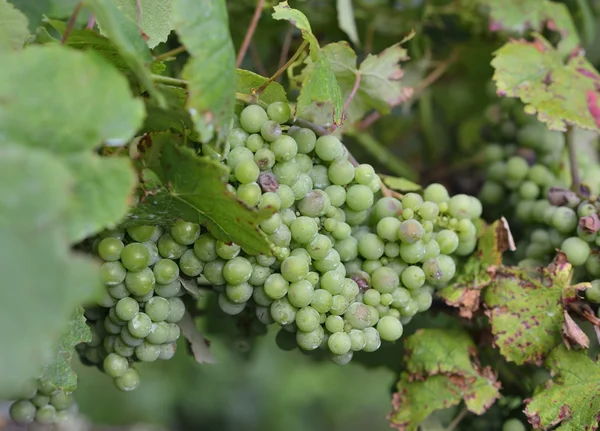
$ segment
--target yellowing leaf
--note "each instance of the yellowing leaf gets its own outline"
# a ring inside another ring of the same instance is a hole
[[[525,412],[529,421],[536,429],[562,431],[598,430],[600,423],[600,392],[597,385],[600,380],[600,368],[598,363],[589,358],[584,352],[570,351],[563,346],[559,346],[549,356],[546,363],[552,374],[552,380],[530,399],[525,400],[526,406]]]
[[[500,95],[519,98],[523,101],[527,109],[537,113],[538,119],[543,122],[552,130],[565,131],[569,124],[592,130],[600,130],[588,108],[588,92],[595,92],[600,82],[600,74],[582,53],[569,57],[565,63],[563,54],[555,49],[547,40],[538,35],[532,43],[522,40],[509,42],[495,52],[495,56],[491,63],[495,70],[493,77]]]
[[[526,269],[517,267],[501,267],[496,270],[495,278],[486,291],[485,298],[486,313],[489,317],[495,344],[506,359],[519,365],[527,362],[541,364],[548,353],[562,342],[562,333],[565,322],[565,307],[577,298],[577,292],[589,288],[589,283],[571,284],[572,268],[563,254],[559,253],[552,264],[536,273]]]

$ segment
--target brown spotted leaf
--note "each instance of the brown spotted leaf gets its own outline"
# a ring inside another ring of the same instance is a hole
[[[536,35],[535,40],[531,42],[523,40],[512,40],[497,50],[491,63],[495,70],[493,78],[496,83],[498,94],[509,97],[519,98],[523,101],[527,112],[537,113],[537,118],[544,123],[552,130],[565,131],[569,124],[592,130],[599,130],[590,97],[594,98],[600,87],[600,74],[582,53],[573,54],[565,61],[563,53],[556,49],[540,35]]]
[[[486,291],[485,298],[486,313],[490,320],[495,344],[506,359],[520,365],[527,362],[541,364],[549,352],[562,342],[563,329],[565,325],[565,310],[568,304],[577,299],[577,292],[589,288],[589,283],[571,285],[572,267],[567,261],[564,254],[559,253],[552,264],[535,272],[520,267],[502,267],[497,269],[495,278]]]
[[[453,283],[439,290],[437,294],[446,301],[448,305],[459,308],[461,317],[472,318],[474,313],[479,309],[481,290],[489,285],[493,279],[494,272],[488,270],[501,265],[503,252],[509,249],[514,249],[514,244],[507,221],[503,218],[485,227],[479,240],[477,251],[470,256],[466,263],[462,265]]]
[[[551,381],[531,398],[525,401],[526,405],[525,413],[535,429],[562,431],[594,431],[599,429],[600,421],[600,393],[598,386],[600,379],[600,366],[581,351],[569,351],[565,346],[559,346],[548,357],[546,364],[553,376]]]
[[[433,411],[449,407],[464,401],[468,410],[476,414],[483,414],[500,396],[499,389],[500,385],[495,374],[488,368],[483,368],[478,364],[476,347],[467,333],[455,330],[437,329],[421,329],[405,340],[405,367],[407,372],[402,375],[398,385],[398,392],[394,395],[393,410],[389,417],[392,426],[404,431],[416,430],[419,424]]]

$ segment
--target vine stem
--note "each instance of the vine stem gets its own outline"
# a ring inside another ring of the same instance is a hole
[[[352,101],[356,94],[360,86],[361,78],[361,73],[357,72],[355,78],[354,84],[350,94],[349,95],[343,107],[342,114],[341,118],[343,123],[346,116],[348,107],[351,101]]]
[[[446,431],[453,431],[458,425],[463,418],[467,415],[469,411],[465,406],[458,414],[455,418],[448,426],[445,430]]]
[[[60,43],[64,45],[67,41],[75,25],[76,21],[77,18],[82,8],[83,4],[82,2],[78,2],[76,6],[67,23],[67,25],[64,33],[62,36]]]
[[[154,82],[173,86],[183,88],[187,88],[188,84],[188,82],[184,80],[160,75],[152,74],[151,77]]]
[[[277,70],[273,76],[272,76],[256,90],[256,95],[260,95],[268,85],[272,82],[280,75],[298,58],[301,53],[306,47],[308,45],[308,41],[304,40],[294,55],[282,66]]]
[[[573,137],[574,132],[572,126],[568,126],[565,134],[569,157],[570,170],[572,182],[571,189],[577,193],[581,182],[579,172],[578,166],[576,158],[576,152],[575,145]]]
[[[263,4],[264,6],[264,0],[258,0],[256,6],[255,10],[248,28],[244,39],[237,56],[236,63],[236,67],[239,68],[245,56],[257,26],[257,24],[262,14]]]
[[[179,54],[185,52],[186,50],[185,45],[184,47],[183,45],[178,47],[154,57],[154,62],[165,60],[169,58],[174,57]]]

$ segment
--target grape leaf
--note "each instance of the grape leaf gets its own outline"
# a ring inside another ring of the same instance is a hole
[[[121,55],[142,84],[161,106],[167,106],[161,93],[154,87],[149,67],[153,60],[151,53],[142,36],[141,31],[135,22],[129,19],[117,6],[113,1],[93,0],[85,0],[85,4],[91,9],[99,25],[105,34],[114,44],[118,49]]]
[[[422,190],[422,186],[414,182],[404,178],[395,177],[389,175],[379,174],[384,184],[393,190],[401,192],[418,192]]]
[[[133,98],[126,79],[97,55],[76,51],[57,45],[33,46],[20,52],[5,53],[0,74],[0,141],[13,141],[25,145],[43,148],[65,154],[94,148],[104,142],[123,145],[130,139],[141,124],[144,114],[143,103]],[[70,97],[64,97],[67,92]]]
[[[71,363],[75,347],[79,343],[91,341],[92,334],[84,316],[84,311],[82,307],[78,307],[78,309],[73,313],[69,322],[67,330],[61,337],[55,352],[55,356],[52,362],[46,366],[43,374],[41,380],[51,384],[58,389],[69,393],[74,391],[77,386],[77,376],[71,367]]]
[[[164,86],[161,90],[165,96],[168,107],[165,109],[161,108],[153,99],[145,99],[147,116],[141,130],[145,132],[156,132],[172,130],[176,130],[182,133],[193,132],[193,123],[188,111],[184,107],[187,99],[187,95],[185,89],[173,87]]]
[[[230,172],[227,167],[209,158],[196,156],[191,149],[178,147],[177,138],[167,133],[162,133],[151,136],[151,149],[143,160],[145,164],[158,178],[162,184],[155,188],[145,190],[146,195],[128,217],[126,225],[157,223],[167,224],[179,218],[198,223],[206,223],[212,234],[224,241],[232,241],[242,246],[248,252],[271,254],[271,245],[264,233],[258,228],[258,224],[267,219],[275,212],[273,208],[256,209],[248,207],[225,187]]]
[[[250,95],[254,95],[256,90],[262,86],[269,79],[251,71],[241,69],[237,69],[237,92],[240,93]],[[268,104],[275,102],[287,102],[287,98],[285,90],[282,85],[274,81],[267,85],[260,95],[260,100],[265,103]]]
[[[600,370],[598,363],[589,358],[583,351],[569,351],[565,346],[558,346],[549,356],[545,365],[551,370],[553,376],[551,381],[531,398],[525,401],[526,407],[525,412],[529,421],[536,429],[564,431],[598,430],[600,425],[600,392],[598,392],[598,381],[600,381]]]
[[[82,153],[65,157],[64,161],[73,176],[75,183],[71,193],[70,205],[64,221],[69,240],[74,243],[82,240],[107,228],[115,227],[127,213],[131,204],[130,200],[136,186],[136,177],[128,158],[119,157],[102,157],[89,153]]]
[[[175,29],[191,56],[184,68],[182,75],[188,82],[189,95],[187,106],[202,142],[207,142],[216,137],[219,142],[224,139],[230,128],[234,113],[236,80],[235,55],[233,43],[230,37],[227,10],[224,0],[217,0],[209,2],[200,2],[193,0],[173,0],[173,20]]]
[[[532,29],[536,31],[543,31],[544,24],[551,30],[558,31],[562,38],[558,45],[559,53],[568,54],[580,45],[580,41],[576,26],[566,5],[546,0],[476,0],[481,4],[486,5],[490,11],[490,27],[491,31],[506,29],[522,33],[527,29]]]
[[[402,375],[398,385],[398,392],[394,395],[393,410],[390,416],[391,425],[403,431],[411,431],[416,430],[420,422],[435,410],[452,406],[464,401],[468,410],[476,414],[483,414],[500,396],[499,390],[500,384],[490,367],[481,368],[476,357],[477,349],[468,334],[459,330],[437,329],[420,329],[405,340],[405,367],[407,372]]]
[[[470,319],[479,308],[481,291],[494,280],[495,269],[501,265],[503,252],[509,249],[514,249],[514,244],[506,220],[504,218],[484,227],[479,239],[477,249],[460,268],[452,283],[438,290],[437,295],[444,299],[447,304],[453,307],[458,307],[461,316]]]
[[[501,267],[496,270],[495,278],[486,291],[484,300],[487,314],[489,318],[495,345],[500,348],[500,353],[508,360],[514,362],[518,365],[528,362],[541,364],[548,353],[561,343],[565,320],[566,305],[577,299],[577,292],[588,288],[590,283],[571,285],[572,267],[567,261],[564,253],[558,253],[553,263],[537,272],[518,267]]]
[[[28,20],[28,24],[30,32],[35,32],[37,27],[42,23],[42,17],[51,10],[53,0],[38,0],[34,1],[26,0],[10,0],[10,2],[26,16]]]
[[[133,22],[138,25],[138,13],[140,18],[139,26],[146,37],[146,42],[150,48],[153,48],[162,42],[166,42],[172,28],[171,16],[172,0],[163,0],[159,1],[151,0],[140,0],[141,7],[138,11],[137,0],[113,0],[116,6]]]
[[[359,37],[356,25],[352,0],[337,0],[336,5],[337,12],[338,24],[341,30],[345,32],[348,36],[351,42],[359,46]]]
[[[19,10],[5,0],[0,0],[0,50],[10,49],[17,50],[22,48],[29,34],[27,17]]]
[[[305,15],[297,9],[290,8],[286,0],[274,7],[273,18],[277,20],[288,20],[300,30],[304,39],[309,44],[310,60],[310,67],[305,67],[300,93],[297,100],[296,115],[301,116],[304,111],[309,108],[312,102],[319,104],[327,104],[332,107],[332,113],[335,124],[340,124],[342,118],[343,102],[340,88],[328,59],[324,55]]]
[[[0,373],[0,396],[8,400],[27,379],[41,375],[44,366],[52,360],[53,349],[67,325],[74,310],[82,303],[93,299],[100,289],[98,268],[92,261],[72,253],[64,231],[64,214],[67,209],[74,180],[59,159],[42,150],[8,144],[0,146],[0,256],[0,271],[3,275],[3,287],[0,291],[0,303],[5,305],[0,317],[0,343],[4,346],[0,361],[0,368],[11,371]],[[15,331],[15,322],[26,322]]]
[[[519,98],[523,101],[527,112],[536,113],[539,120],[545,123],[552,130],[565,131],[569,124],[592,130],[598,130],[598,126],[588,108],[587,96],[589,91],[595,91],[600,82],[600,74],[582,54],[571,56],[564,63],[563,55],[541,36],[537,35],[533,43],[522,40],[508,42],[496,52],[491,64],[495,70],[493,78],[496,83],[498,95]]]

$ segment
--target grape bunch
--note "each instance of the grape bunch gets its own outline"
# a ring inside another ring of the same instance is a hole
[[[42,379],[39,379],[30,381],[26,384],[17,400],[11,405],[9,413],[12,419],[21,426],[35,422],[41,424],[48,424],[61,423],[70,419],[76,411],[76,406],[72,395],[58,389],[51,383]]]

